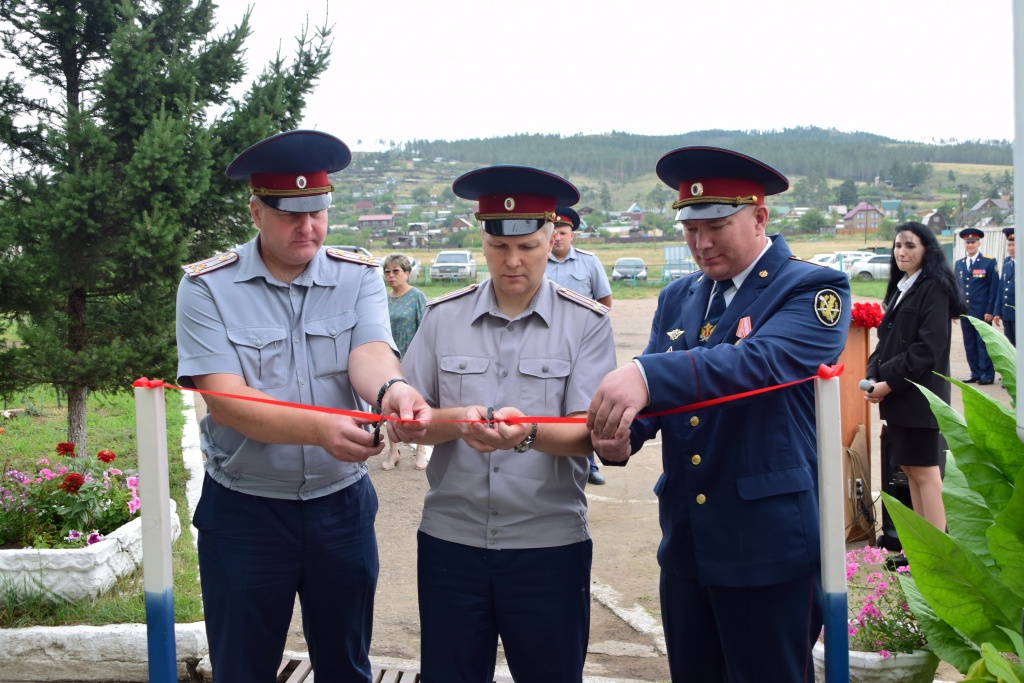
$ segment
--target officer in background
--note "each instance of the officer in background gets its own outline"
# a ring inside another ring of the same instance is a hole
[[[1000,289],[997,299],[996,309],[993,321],[996,325],[1001,325],[1008,340],[1015,346],[1015,233],[1014,227],[1005,227],[1002,232],[1006,235],[1008,256],[1004,260],[1000,281]]]
[[[591,441],[584,423],[506,422],[522,415],[543,417],[582,416],[603,375],[615,368],[615,348],[606,307],[546,279],[545,266],[551,245],[555,206],[578,202],[577,189],[559,176],[523,166],[497,166],[466,173],[452,184],[456,196],[479,201],[482,247],[491,278],[432,301],[402,363],[408,378],[435,410],[423,442],[436,445],[426,471],[429,485],[418,535],[418,579],[423,683],[480,683],[493,680],[499,636],[511,674],[518,681],[580,683],[589,636],[590,574],[593,548],[588,525],[585,490]]]
[[[369,654],[374,596],[379,568],[374,522],[378,502],[364,462],[384,448],[366,429],[366,419],[206,394],[209,412],[201,421],[201,446],[207,461],[202,493],[195,515],[205,620],[215,681],[274,681],[281,661],[297,593],[300,598],[304,633],[316,679],[324,681],[371,681]],[[403,379],[390,329],[384,284],[374,260],[340,250],[322,248],[333,187],[327,174],[346,168],[352,157],[343,141],[322,132],[296,130],[270,137],[245,150],[227,167],[228,178],[250,180],[250,214],[259,234],[236,250],[186,267],[177,298],[178,382],[205,391],[314,406],[363,411],[367,402],[410,421],[388,428],[400,441],[419,442],[431,413],[419,394]]]
[[[672,681],[762,681],[766,671],[777,681],[813,681],[811,650],[822,626],[816,421],[812,381],[704,408],[644,419],[637,411],[657,412],[813,377],[821,364],[835,363],[845,344],[849,322],[849,281],[844,273],[796,259],[780,235],[765,235],[769,214],[763,197],[787,190],[787,178],[758,160],[728,150],[706,147],[685,147],[666,154],[656,166],[658,176],[679,193],[678,218],[699,271],[674,281],[661,290],[647,348],[640,357],[604,377],[587,413],[595,447],[604,462],[625,461],[662,430],[663,473],[655,488],[663,537],[657,554],[661,569],[660,600]]]
[[[999,298],[999,276],[996,260],[979,253],[981,239],[985,236],[980,228],[968,227],[961,230],[959,234],[965,243],[966,256],[955,263],[955,272],[968,308],[967,315],[991,324],[997,309]],[[994,368],[981,337],[969,321],[961,320],[960,325],[962,332],[966,356],[970,370],[970,376],[962,381],[966,383],[992,384],[994,380]]]
[[[558,206],[556,210],[553,242],[547,264],[547,277],[560,285],[598,302],[610,308],[612,304],[612,290],[603,266],[595,254],[573,247],[574,236],[580,225],[579,213],[569,207]],[[605,485],[605,478],[600,472],[593,453],[589,457],[590,469],[588,483],[596,485]]]

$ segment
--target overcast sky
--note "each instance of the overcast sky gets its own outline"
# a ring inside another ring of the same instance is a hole
[[[333,133],[357,149],[371,149],[375,140],[458,139],[526,133],[599,134],[614,130],[639,134],[675,134],[704,129],[768,130],[808,126],[867,132],[913,141],[1013,139],[1012,0],[778,0],[628,0],[622,3],[567,0],[333,0],[246,0],[219,0],[218,23],[223,29],[239,21],[246,7],[253,4],[252,35],[246,43],[251,77],[280,49],[289,56],[304,22],[334,24],[332,64],[309,101],[303,126]]]

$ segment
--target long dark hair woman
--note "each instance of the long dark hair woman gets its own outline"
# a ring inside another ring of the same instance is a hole
[[[878,330],[878,343],[868,362],[867,376],[874,384],[872,390],[864,392],[865,400],[878,404],[880,416],[887,424],[890,463],[901,466],[908,479],[913,510],[943,531],[946,527],[939,462],[944,447],[937,423],[924,396],[913,383],[925,386],[948,403],[950,399],[950,383],[936,374],[949,376],[952,321],[967,310],[953,272],[933,232],[922,223],[908,222],[897,227],[890,264],[890,275],[883,303],[884,315]]]

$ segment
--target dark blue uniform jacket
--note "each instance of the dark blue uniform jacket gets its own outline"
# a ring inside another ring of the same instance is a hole
[[[664,570],[711,586],[769,586],[807,575],[820,565],[814,382],[810,382],[706,408],[633,421],[631,440],[633,453],[662,430],[663,473],[656,486],[663,537],[657,556]],[[651,391],[650,413],[814,376],[820,364],[835,364],[844,346],[850,319],[849,280],[842,272],[795,259],[781,236],[772,236],[774,244],[753,267],[704,347],[697,341],[713,283],[698,272],[670,284],[662,290],[648,345],[640,359]]]

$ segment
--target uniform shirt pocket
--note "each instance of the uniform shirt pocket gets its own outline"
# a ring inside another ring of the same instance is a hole
[[[356,326],[358,317],[355,311],[347,311],[341,314],[317,320],[307,320],[304,325],[314,377],[322,378],[346,372],[351,344],[352,329]]]
[[[521,377],[520,390],[520,407],[526,406],[534,410],[543,409],[561,414],[567,379],[570,373],[570,360],[563,358],[539,357],[521,358],[519,362],[519,372]]]
[[[485,405],[490,400],[486,398],[488,381],[485,375],[491,361],[490,357],[459,354],[442,355],[440,362],[438,407]]]
[[[809,467],[802,466],[744,476],[737,479],[737,489],[739,497],[744,500],[755,500],[778,495],[795,493],[813,489],[814,483]]]
[[[228,338],[234,346],[242,367],[243,374],[248,386],[257,389],[272,389],[284,386],[289,373],[290,360],[287,342],[287,329],[283,327],[247,327],[227,329]]]

